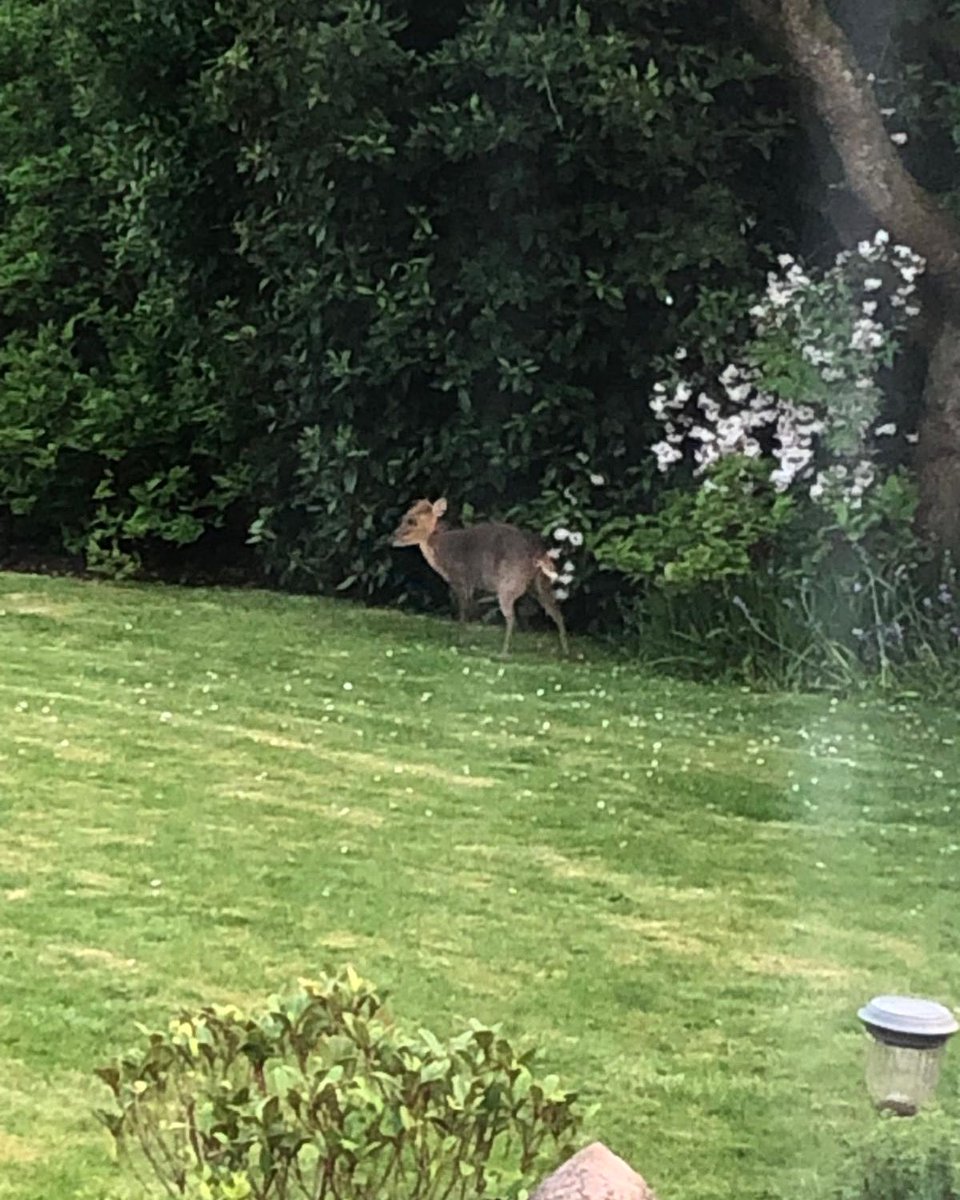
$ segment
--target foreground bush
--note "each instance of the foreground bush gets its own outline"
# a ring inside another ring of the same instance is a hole
[[[289,997],[271,999],[263,1011],[252,1015],[230,1007],[209,1007],[173,1020],[165,1031],[146,1033],[146,1044],[97,1072],[113,1093],[115,1106],[99,1115],[134,1168],[169,1195],[225,1200],[325,1198],[329,1200],[459,1200],[480,1195],[518,1196],[547,1148],[553,1158],[566,1156],[579,1125],[573,1094],[561,1088],[555,1076],[540,1078],[533,1074],[534,1050],[518,1051],[497,1030],[477,1023],[445,1043],[425,1029],[412,1036],[395,1028],[384,1013],[382,994],[348,968],[343,975],[304,985]]]
[[[955,1122],[937,1114],[922,1114],[909,1120],[895,1118],[883,1119],[864,1145],[858,1148],[846,1179],[836,1193],[836,1200],[956,1200],[960,1193],[960,1139]]]

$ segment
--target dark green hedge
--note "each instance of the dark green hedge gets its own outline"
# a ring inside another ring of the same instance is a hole
[[[534,522],[637,510],[650,503],[647,398],[655,358],[679,342],[710,339],[716,294],[752,288],[765,255],[765,220],[779,219],[777,158],[789,140],[774,80],[743,45],[743,28],[714,0],[418,4],[271,0],[12,0],[0,18],[0,505],[16,541],[83,552],[92,566],[117,569],[169,546],[215,540],[224,524],[250,533],[267,576],[283,585],[385,596],[405,587],[383,538],[409,497],[442,493],[485,514],[521,512]]]

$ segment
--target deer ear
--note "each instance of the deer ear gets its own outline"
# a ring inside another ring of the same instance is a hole
[[[442,517],[446,513],[448,505],[446,498],[441,498],[433,503],[432,507],[433,515],[438,518]]]

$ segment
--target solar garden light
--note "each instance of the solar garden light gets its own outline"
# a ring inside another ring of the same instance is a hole
[[[877,1109],[901,1116],[912,1116],[933,1094],[936,1088],[947,1041],[960,1027],[950,1010],[935,1001],[915,997],[882,995],[874,998],[857,1013],[870,1036],[866,1067],[866,1083],[869,1094]]]

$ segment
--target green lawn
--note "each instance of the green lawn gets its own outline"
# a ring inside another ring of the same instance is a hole
[[[477,1016],[542,1042],[551,1068],[603,1105],[588,1129],[630,1160],[668,1200],[825,1196],[847,1137],[874,1123],[861,1089],[862,1037],[853,1013],[871,993],[902,989],[960,1001],[958,713],[704,688],[645,676],[582,644],[588,661],[558,662],[552,635],[520,636],[513,661],[498,662],[499,628],[476,628],[462,647],[450,622],[257,592],[149,588],[0,575],[0,1198],[133,1197],[89,1111],[102,1097],[90,1069],[136,1039],[134,1024],[205,1000],[255,1001],[273,989],[347,961],[390,990],[395,1014],[448,1033],[458,1017]],[[959,1114],[956,1046],[939,1094]]]

